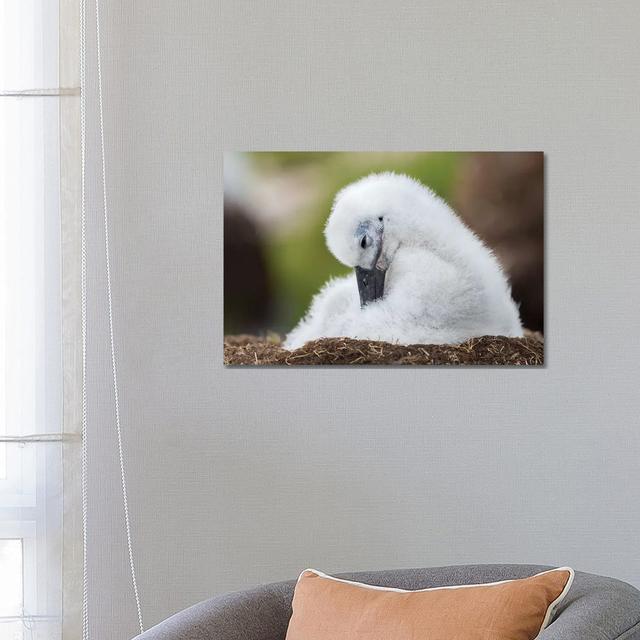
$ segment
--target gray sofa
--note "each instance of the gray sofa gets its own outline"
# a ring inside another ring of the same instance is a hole
[[[189,608],[173,616],[137,637],[137,640],[284,640],[291,611],[291,603],[295,580],[264,585],[250,590],[218,596]],[[629,584],[609,578],[576,571],[575,581],[551,625],[539,636],[539,640],[640,640],[640,592]],[[340,575],[345,578],[371,584],[413,590],[439,586],[489,582],[526,577],[550,568],[532,565],[464,565],[447,567],[354,573]]]

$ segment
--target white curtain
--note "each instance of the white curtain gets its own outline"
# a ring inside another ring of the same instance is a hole
[[[0,91],[0,272],[0,522],[0,639],[5,640],[60,639],[78,637],[79,584],[81,553],[78,517],[79,476],[77,472],[79,449],[78,391],[81,382],[79,364],[79,237],[78,233],[79,161],[77,106],[77,0],[24,0],[0,4]]]

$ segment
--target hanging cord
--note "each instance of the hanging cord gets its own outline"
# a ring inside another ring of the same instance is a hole
[[[128,504],[125,468],[119,405],[119,399],[114,334],[110,261],[108,201],[107,196],[103,106],[101,50],[100,0],[95,0],[95,14],[99,113],[100,145],[102,168],[102,182],[106,268],[106,275],[110,340],[115,417],[121,480],[121,485],[127,544],[132,583],[136,606],[140,633],[144,632],[141,608],[136,576]]]
[[[87,542],[88,487],[87,472],[87,395],[86,372],[87,282],[86,235],[86,201],[85,178],[86,152],[86,0],[80,0],[80,114],[81,158],[81,331],[82,353],[82,388],[81,461],[81,498],[82,522],[82,640],[89,640],[88,613],[88,587]]]

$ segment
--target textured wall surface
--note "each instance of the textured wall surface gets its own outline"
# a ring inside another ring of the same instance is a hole
[[[330,571],[485,562],[566,564],[640,583],[639,529],[640,431],[638,423],[640,223],[637,150],[640,146],[638,3],[560,2],[527,3],[430,1],[300,2],[102,0],[107,166],[111,212],[115,322],[133,534],[143,610],[148,625],[193,602],[219,592],[294,576],[307,565]],[[546,367],[541,370],[346,369],[226,370],[222,367],[222,149],[360,150],[543,149],[547,155]],[[90,611],[93,640],[129,638],[137,629],[127,569],[111,402],[100,213],[92,209],[90,225],[89,306],[90,407]],[[88,137],[92,203],[98,204],[96,129],[92,120]]]

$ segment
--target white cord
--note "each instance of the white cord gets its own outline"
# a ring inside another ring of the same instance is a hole
[[[132,583],[136,606],[140,633],[144,631],[140,600],[137,584],[135,567],[128,505],[126,479],[119,405],[119,401],[113,320],[109,238],[109,223],[106,178],[106,168],[104,132],[101,50],[100,0],[95,0],[96,18],[96,38],[97,60],[99,119],[101,159],[102,163],[102,179],[105,249],[109,325],[115,416],[121,479],[121,484],[124,514],[127,544]]]
[[[85,179],[86,149],[86,0],[80,0],[80,123],[81,145],[81,326],[82,358],[82,378],[81,475],[82,545],[82,640],[89,640],[88,613],[88,582],[87,549],[88,482],[87,477],[87,396],[86,373],[87,283],[86,236],[86,202]]]

